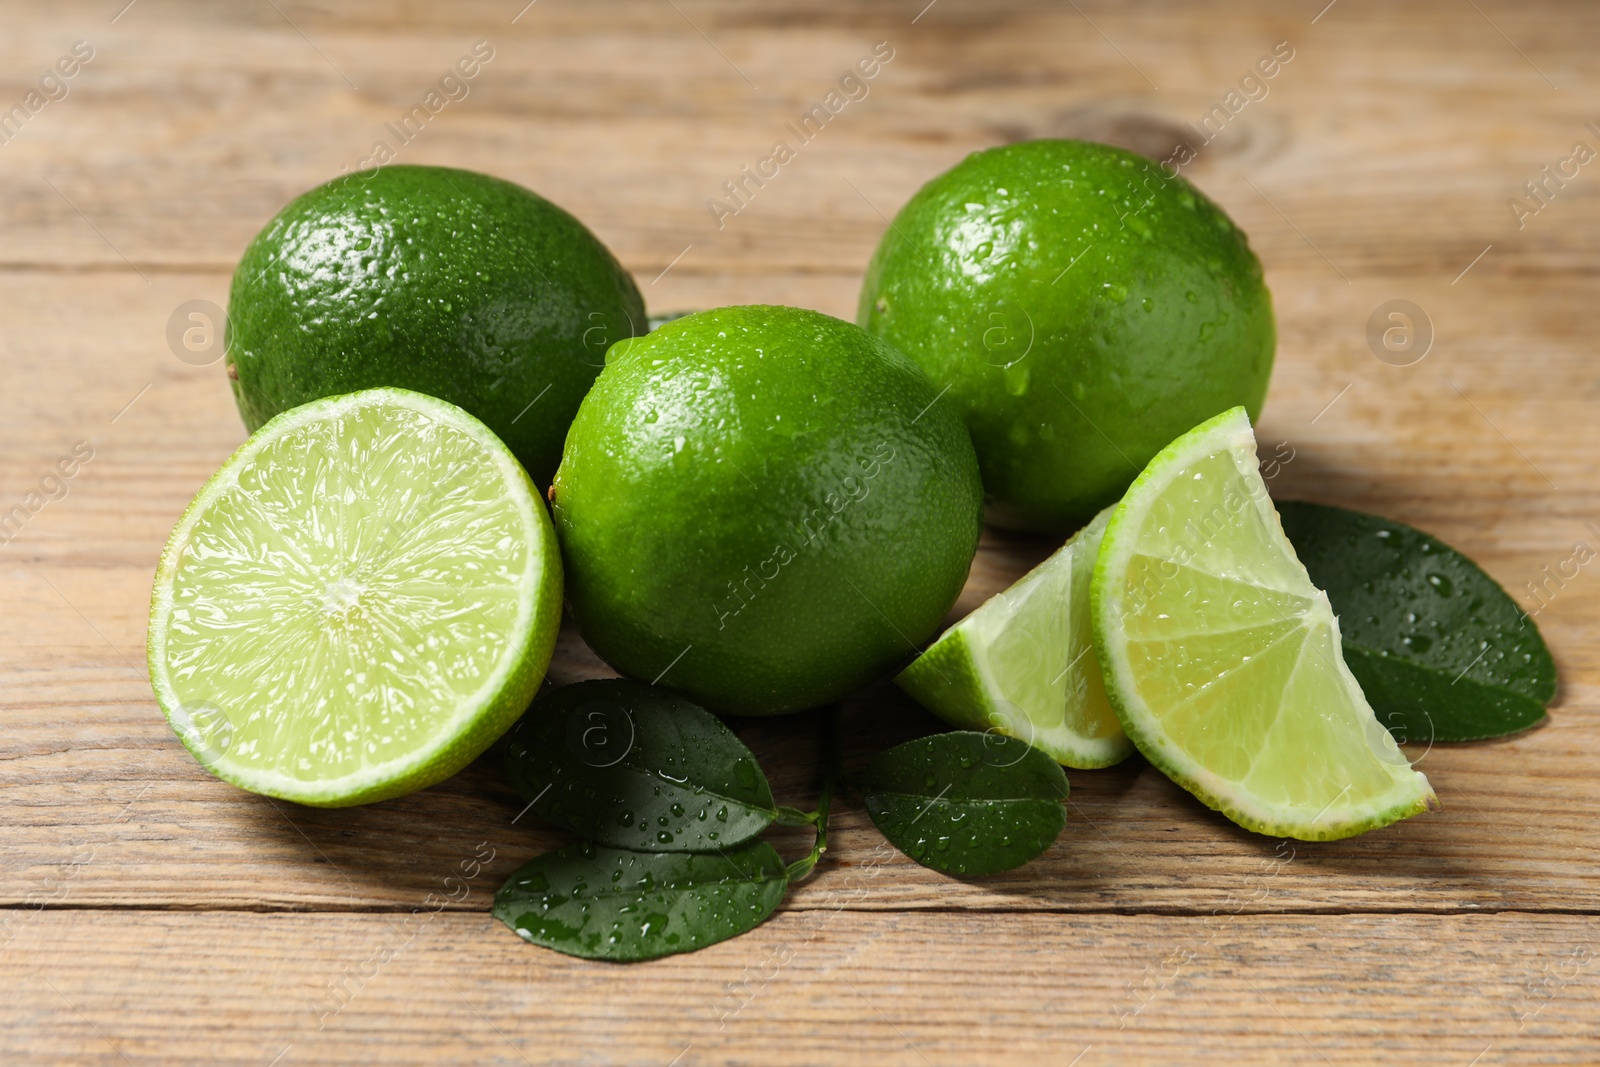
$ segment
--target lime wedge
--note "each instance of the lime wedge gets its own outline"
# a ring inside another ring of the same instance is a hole
[[[310,805],[345,806],[398,796],[435,783],[462,768],[512,725],[533,697],[549,662],[560,617],[561,569],[552,524],[527,475],[505,446],[479,421],[451,404],[413,392],[385,387],[317,401],[280,414],[251,437],[201,489],[172,532],[155,576],[148,640],[149,671],[156,698],[180,739],[214,775],[243,789]]]
[[[1090,615],[1090,581],[1102,535],[1113,509],[1107,508],[1055,553],[1002,593],[995,595],[947,632],[896,678],[896,682],[920,703],[950,723],[967,728],[994,731],[1026,741],[1066,766],[1083,769],[1106,767],[1122,760],[1133,750],[1106,698],[1099,661],[1093,648]]]
[[[1414,770],[1376,718],[1342,657],[1339,626],[1326,595],[1312,584],[1283,531],[1258,470],[1254,437],[1244,408],[1234,408],[1190,430],[1157,454],[1118,506],[1105,533],[1093,580],[1093,622],[1108,693],[1124,729],[1148,760],[1208,805],[1253,832],[1311,840],[1333,840],[1383,826],[1437,805],[1426,778]]]

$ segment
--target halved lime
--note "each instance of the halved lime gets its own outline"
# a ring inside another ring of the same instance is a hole
[[[1258,471],[1254,437],[1245,410],[1240,406],[1204,422],[1167,446],[1136,480],[1107,526],[1093,580],[1093,623],[1107,691],[1125,731],[1152,763],[1207,804],[1253,832],[1311,840],[1344,838],[1414,815],[1437,804],[1426,778],[1414,770],[1376,718],[1342,657],[1338,619],[1293,552]]]
[[[251,791],[316,806],[345,806],[398,796],[434,783],[458,771],[510,727],[528,705],[549,662],[560,617],[561,567],[551,522],[525,471],[501,441],[479,421],[451,404],[407,390],[380,388],[316,401],[276,416],[241,446],[199,492],[172,532],[155,576],[147,651],[153,690],[171,725],[201,763],[219,778]]]
[[[1113,509],[1105,509],[1059,550],[1002,593],[995,595],[950,629],[896,678],[896,682],[920,703],[950,723],[967,728],[994,731],[1026,741],[1066,766],[1084,769],[1105,767],[1123,760],[1133,749],[1107,700],[1098,659],[1093,648],[1090,615],[1090,582],[1101,539]]]

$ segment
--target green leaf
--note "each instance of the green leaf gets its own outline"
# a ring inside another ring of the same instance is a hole
[[[953,875],[982,876],[1008,870],[1030,861],[1051,845],[1065,824],[1064,800],[1069,786],[1060,764],[1020,740],[993,733],[959,731],[937,734],[902,744],[878,754],[869,766],[863,786],[864,801],[871,818],[891,843],[921,864]]]
[[[497,893],[492,914],[527,941],[574,956],[621,961],[643,960],[700,949],[755,928],[774,911],[788,887],[782,861],[771,845],[759,840],[713,853],[638,852],[581,842],[540,855],[517,870]]]
[[[1553,660],[1534,623],[1497,583],[1465,556],[1426,533],[1397,522],[1342,508],[1289,500],[1277,505],[1284,529],[1314,583],[1325,591],[1340,621],[1345,659],[1379,718],[1399,741],[1466,741],[1498,736],[1529,728],[1545,719],[1544,706],[1556,695],[1557,679]]]
[[[511,732],[506,764],[512,784],[540,817],[602,844],[648,851],[711,851],[742,843],[763,830],[778,816],[769,785],[751,752],[719,719],[685,699],[638,682],[614,679],[584,682],[557,689],[535,702]]]

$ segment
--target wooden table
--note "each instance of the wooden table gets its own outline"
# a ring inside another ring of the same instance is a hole
[[[1163,155],[1219,104],[1228,119],[1187,172],[1252,234],[1276,297],[1282,340],[1260,439],[1293,449],[1272,490],[1368,509],[1425,527],[1476,558],[1531,609],[1526,586],[1600,540],[1600,372],[1593,339],[1600,254],[1600,164],[1583,167],[1534,202],[1521,189],[1583,142],[1600,149],[1596,6],[1559,2],[1308,0],[1207,5],[914,0],[717,5],[691,0],[311,4],[290,0],[228,4],[65,0],[0,12],[0,108],[20,101],[78,40],[93,53],[0,148],[0,512],[37,503],[0,549],[0,1062],[251,1064],[338,1063],[900,1064],[1202,1062],[1593,1063],[1600,1059],[1600,767],[1600,564],[1556,583],[1538,619],[1563,674],[1549,724],[1499,743],[1410,747],[1438,789],[1444,810],[1345,843],[1292,846],[1236,830],[1141,762],[1072,776],[1068,829],[1045,857],[1007,876],[964,883],[886,853],[856,801],[844,801],[826,866],[757,932],[688,956],[628,967],[581,962],[523,944],[486,914],[498,883],[560,835],[523,823],[493,753],[451,781],[410,798],[350,811],[311,811],[239,792],[207,776],[174,740],[149,692],[142,651],[150,576],[166,533],[193,492],[244,436],[220,367],[169,343],[169,320],[186,301],[221,302],[245,242],[291,196],[355,165],[480,40],[493,59],[396,154],[401,161],[473,167],[528,184],[583,217],[634,272],[654,312],[756,301],[794,303],[851,318],[861,271],[886,220],[920,184],[977,148],[1030,136],[1087,135]],[[882,40],[894,49],[878,76],[737,213],[717,219],[706,205]],[[806,717],[743,727],[785,801],[813,799],[813,725]],[[850,704],[849,759],[936,725],[888,687]],[[1374,357],[1368,317],[1397,298],[1423,308],[1432,340],[1424,359]],[[1051,546],[988,535],[958,611],[999,590]],[[467,894],[404,935],[398,918],[439,898],[460,860],[494,850]],[[1241,110],[1227,112],[1225,95],[1283,40],[1294,57]],[[557,683],[607,673],[569,632],[551,673]],[[80,441],[94,453],[69,480],[41,482]]]

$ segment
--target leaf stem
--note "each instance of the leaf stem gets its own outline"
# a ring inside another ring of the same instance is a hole
[[[779,825],[793,827],[815,825],[821,812],[806,812],[799,809],[783,805],[777,805],[775,822]]]
[[[828,820],[834,791],[839,775],[841,760],[840,724],[841,708],[836,703],[824,713],[821,729],[822,768],[822,780],[817,810],[808,821],[816,825],[816,834],[813,848],[809,854],[787,866],[786,874],[791,884],[798,882],[810,875],[827,849]]]

